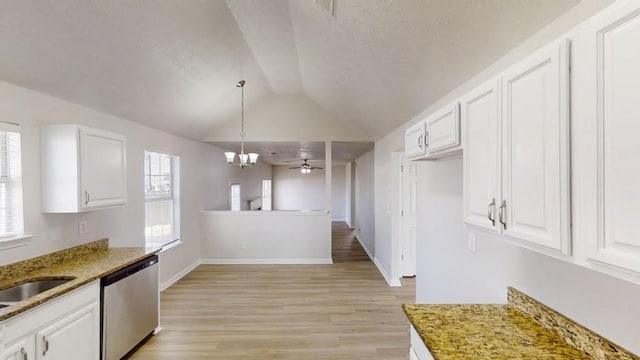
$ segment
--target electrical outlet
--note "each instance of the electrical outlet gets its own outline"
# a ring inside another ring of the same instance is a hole
[[[88,232],[88,222],[86,221],[81,221],[79,224],[79,232],[80,234],[84,234]]]
[[[468,237],[468,248],[470,252],[476,253],[477,251],[477,239],[475,234],[469,234]]]

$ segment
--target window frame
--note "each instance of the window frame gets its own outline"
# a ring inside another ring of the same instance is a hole
[[[272,196],[273,190],[272,179],[263,179],[262,182],[262,191],[261,195],[262,201],[262,205],[261,207],[263,211],[269,211],[273,210],[272,206],[273,198],[273,194]],[[265,194],[265,183],[268,182],[268,186],[269,192],[267,197]],[[265,205],[265,199],[268,199],[269,208],[267,209]]]
[[[7,213],[7,219],[5,223],[10,222],[11,224],[0,230],[0,250],[12,248],[27,245],[33,236],[24,232],[24,224],[22,170],[22,134],[20,125],[18,124],[0,121],[0,182],[6,189],[5,199],[4,204],[0,204]],[[15,139],[9,139],[9,133],[15,133]],[[9,144],[12,140],[15,144]]]
[[[180,157],[167,152],[146,149],[144,152],[143,171],[143,178],[145,210],[145,224],[144,228],[145,238],[145,247],[148,248],[166,250],[178,244],[182,243],[180,233]],[[171,233],[168,240],[164,241],[152,241],[153,237],[148,234],[148,204],[165,201],[171,200]],[[151,170],[151,160],[147,161],[148,157],[154,154],[169,158],[169,163],[171,183],[168,195],[149,195],[147,192],[147,183],[152,186],[151,177],[165,177],[166,175],[162,173],[162,168],[160,165],[159,174],[153,174]]]
[[[240,179],[230,179],[229,182],[229,207],[230,211],[242,211],[242,188],[241,184]],[[234,202],[233,189],[234,185],[238,187],[238,208],[234,210]]]

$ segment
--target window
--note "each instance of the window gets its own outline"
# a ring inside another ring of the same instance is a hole
[[[272,181],[270,180],[263,180],[262,183],[262,210],[272,210]]]
[[[21,166],[21,148],[20,129],[18,125],[8,123],[0,122],[0,241],[13,237],[23,235],[22,187]]]
[[[241,209],[240,187],[240,184],[236,182],[232,182],[230,185],[230,195],[231,211],[240,211]]]
[[[179,157],[156,152],[145,151],[144,169],[145,167],[145,228],[146,248],[160,248],[172,242],[179,240]]]

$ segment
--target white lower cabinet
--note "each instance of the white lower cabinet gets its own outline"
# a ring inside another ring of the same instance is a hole
[[[6,321],[3,327],[3,336],[5,345],[4,360],[99,360],[100,354],[100,306],[99,299],[100,295],[99,280],[62,296]]]
[[[15,341],[9,345],[5,349],[4,356],[3,360],[22,360],[35,359],[33,340],[33,336],[28,336]]]
[[[410,360],[435,360],[431,354],[417,332],[413,326],[410,326],[410,340],[411,344],[410,353]]]

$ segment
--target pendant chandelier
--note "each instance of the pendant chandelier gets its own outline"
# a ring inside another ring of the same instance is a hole
[[[245,135],[244,128],[244,90],[245,80],[241,80],[235,86],[241,88],[241,130],[240,134],[241,138],[241,151],[238,155],[239,161],[238,163],[234,163],[235,157],[235,152],[226,152],[224,153],[226,160],[229,165],[234,165],[238,166],[242,168],[250,167],[256,164],[259,154],[255,153],[244,153],[244,139]]]

